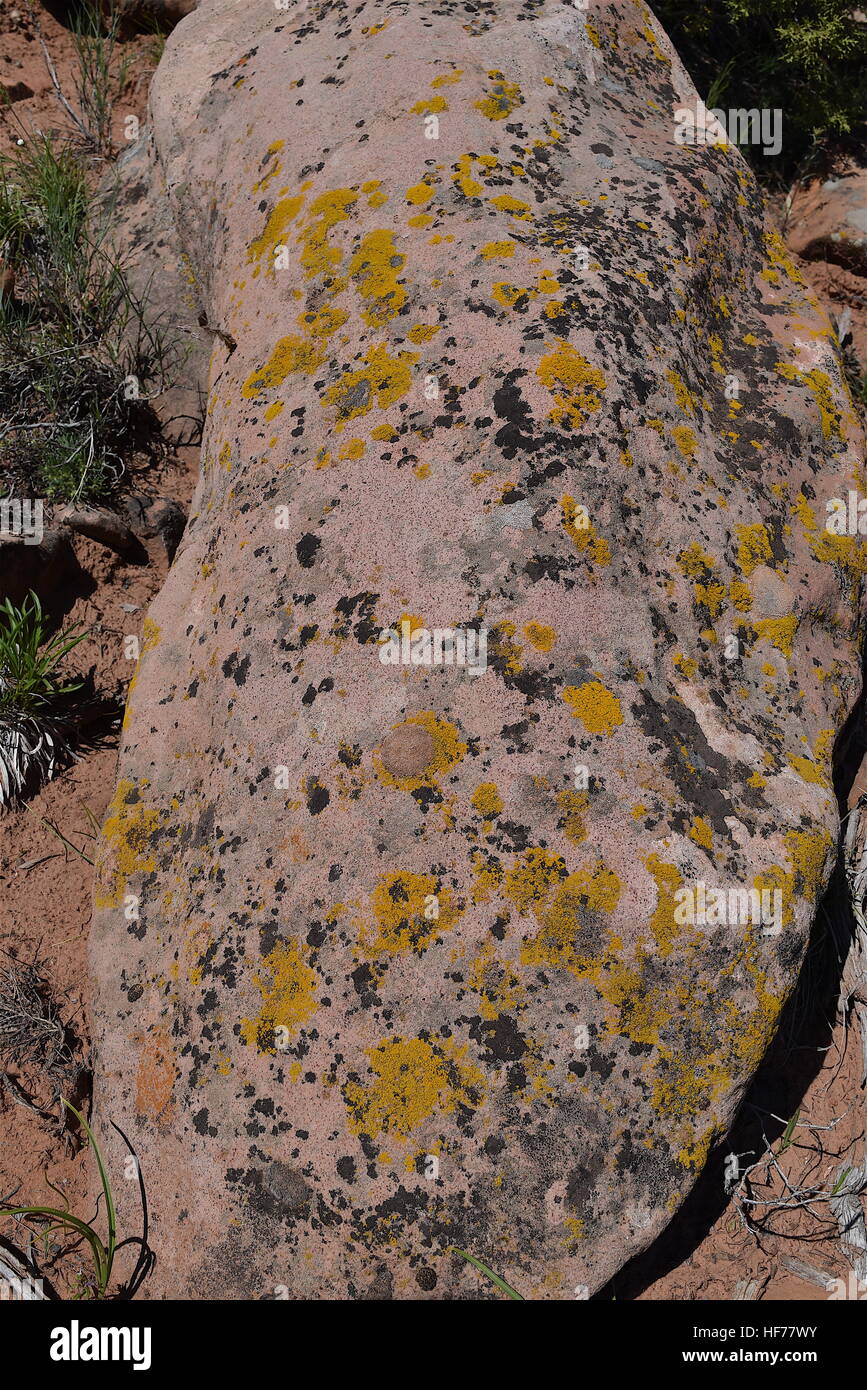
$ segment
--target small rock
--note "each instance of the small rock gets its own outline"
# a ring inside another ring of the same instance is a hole
[[[172,499],[160,496],[152,497],[136,493],[127,495],[122,501],[126,518],[133,531],[144,539],[161,538],[170,564],[174,557],[186,526],[186,515],[181,505]]]
[[[409,777],[421,775],[430,765],[434,757],[435,747],[433,737],[426,728],[415,724],[406,724],[394,730],[387,736],[382,745],[381,754],[382,761],[387,770],[397,777]]]
[[[34,92],[26,83],[19,79],[8,79],[0,77],[0,99],[13,103],[18,101],[27,99],[33,96]]]
[[[867,274],[867,200],[865,194],[867,171],[864,167],[852,166],[836,177],[823,181],[818,179],[797,190],[793,198],[787,228],[787,242],[791,250],[809,261],[823,260],[845,267],[861,275]]]
[[[63,509],[58,518],[61,524],[73,531],[103,544],[126,558],[147,559],[146,553],[135,535],[120,517],[104,508],[92,507],[88,508],[70,506]]]

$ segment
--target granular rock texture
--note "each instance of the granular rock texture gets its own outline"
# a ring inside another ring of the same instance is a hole
[[[790,992],[836,849],[830,748],[858,694],[862,540],[825,531],[826,501],[863,487],[861,442],[828,321],[762,219],[761,198],[736,149],[676,144],[674,112],[696,93],[646,5],[615,0],[582,11],[556,0],[324,3],[206,0],[171,37],[152,92],[154,146],[214,344],[201,478],[187,532],[147,627],[100,857],[92,961],[98,984],[97,1121],[115,1164],[123,1152],[107,1121],[125,1128],[141,1157],[158,1263],[146,1296],[359,1299],[500,1297],[451,1247],[478,1255],[531,1299],[571,1299],[592,1292],[668,1223],[733,1114]],[[685,921],[683,889],[733,892],[736,907]],[[754,888],[780,905],[778,922],[736,910]],[[125,1219],[134,1223],[134,1184],[124,1184]]]

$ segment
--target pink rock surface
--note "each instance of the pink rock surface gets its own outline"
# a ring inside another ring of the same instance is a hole
[[[124,1152],[108,1120],[125,1128],[141,1157],[158,1263],[145,1297],[499,1298],[450,1247],[469,1249],[532,1299],[574,1299],[598,1288],[669,1222],[735,1111],[796,977],[817,901],[833,862],[838,817],[830,784],[831,743],[858,695],[862,541],[825,532],[826,500],[863,486],[861,441],[826,318],[761,220],[761,197],[736,149],[677,145],[673,112],[696,93],[648,8],[625,0],[579,9],[550,0],[355,5],[206,1],[171,37],[151,94],[155,149],[215,343],[201,478],[187,535],[148,622],[100,857],[92,956],[97,987],[97,1121],[115,1165]],[[383,664],[379,636],[406,627],[487,632],[487,667]],[[705,888],[780,890],[782,931],[756,921],[682,924],[678,891]],[[134,1227],[137,1194],[125,1184],[122,1215]]]

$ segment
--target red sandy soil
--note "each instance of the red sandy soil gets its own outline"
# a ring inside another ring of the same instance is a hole
[[[0,817],[0,949],[41,968],[63,1023],[69,1026],[80,1044],[75,1059],[86,1064],[89,1044],[86,952],[91,910],[92,867],[62,842],[46,821],[92,860],[94,844],[88,810],[101,822],[116,781],[117,727],[108,725],[100,745],[55,778],[21,810]],[[98,695],[123,701],[134,663],[124,656],[124,637],[141,634],[144,616],[168,569],[161,541],[146,542],[149,564],[127,564],[100,544],[75,535],[76,555],[90,593],[64,601],[64,625],[89,632],[69,659],[68,670],[90,675]],[[14,93],[21,82],[34,94],[0,108],[0,154],[8,152],[27,132],[72,137],[75,129],[55,94],[38,36],[41,31],[64,95],[75,106],[75,51],[70,33],[42,4],[37,8],[38,31],[26,0],[0,0],[0,83]],[[28,1110],[0,1085],[0,1199],[57,1206],[59,1200],[46,1181],[63,1191],[73,1212],[90,1217],[87,1202],[93,1159],[62,1128]],[[160,49],[154,35],[140,35],[123,44],[116,66],[125,59],[129,71],[114,108],[113,133],[117,152],[124,148],[126,118],[133,114],[144,124],[149,81]],[[197,450],[188,447],[169,457],[158,471],[135,477],[134,488],[174,498],[188,509],[198,465]],[[84,1252],[65,1260],[58,1288],[72,1293],[91,1262]],[[108,166],[94,155],[91,174],[95,185]],[[39,1098],[42,1105],[50,1098],[50,1086]],[[13,1235],[9,1221],[1,1229]]]
[[[114,789],[117,739],[116,726],[100,746],[53,780],[21,810],[0,819],[0,948],[27,962],[39,962],[61,1016],[80,1042],[79,1060],[86,1063],[89,1043],[86,949],[91,907],[92,868],[48,829],[47,821],[91,859],[94,839],[85,807],[100,821]],[[817,1209],[823,1221],[800,1210],[781,1214],[771,1221],[773,1232],[757,1237],[746,1230],[733,1200],[721,1201],[721,1172],[716,1196],[692,1218],[682,1213],[639,1277],[614,1282],[614,1297],[681,1301],[744,1298],[743,1286],[752,1284],[746,1297],[764,1300],[826,1299],[828,1292],[792,1273],[784,1261],[797,1258],[833,1277],[846,1278],[848,1270],[828,1209]],[[832,1187],[841,1164],[855,1164],[863,1151],[864,1107],[858,1041],[833,1016],[813,1019],[780,1066],[816,1063],[808,1090],[795,1090],[791,1109],[768,1132],[778,1137],[794,1108],[800,1105],[800,1125],[780,1165],[792,1175],[800,1172],[814,1142],[804,1124],[837,1127],[822,1134],[827,1157],[817,1161],[810,1182]],[[100,694],[123,696],[134,665],[124,657],[123,636],[140,634],[146,609],[165,577],[166,561],[160,542],[148,542],[149,565],[129,565],[95,542],[75,537],[77,558],[92,582],[92,593],[69,600],[65,621],[90,633],[70,659],[77,671],[90,673]],[[56,1125],[25,1108],[0,1087],[0,1199],[58,1204],[47,1179],[64,1193],[73,1211],[87,1216],[93,1158]],[[0,82],[11,88],[21,81],[34,93],[0,110],[0,153],[9,149],[25,129],[69,134],[71,125],[56,97],[26,0],[0,0]],[[123,148],[125,118],[134,114],[144,123],[148,84],[159,50],[159,40],[142,34],[122,46],[129,65],[124,89],[115,106],[114,129],[118,150]],[[849,303],[858,340],[867,345],[867,283],[831,265],[800,263],[803,273],[836,314]],[[184,449],[145,481],[145,488],[189,504],[197,466],[195,449]],[[39,24],[63,92],[73,100],[74,49],[69,31],[40,4]],[[68,1294],[80,1288],[90,1261],[80,1250],[64,1260],[57,1287]]]

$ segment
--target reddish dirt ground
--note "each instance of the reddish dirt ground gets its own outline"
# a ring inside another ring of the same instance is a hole
[[[0,948],[41,967],[64,1022],[73,1030],[86,1063],[89,1043],[86,949],[90,918],[92,867],[62,843],[47,822],[90,858],[94,847],[88,811],[101,820],[115,784],[117,726],[99,746],[58,776],[21,810],[0,819]],[[684,1210],[638,1271],[619,1280],[604,1296],[658,1300],[807,1300],[828,1298],[827,1291],[795,1271],[789,1262],[799,1260],[830,1277],[846,1278],[848,1268],[827,1207],[785,1212],[770,1221],[772,1230],[758,1237],[746,1230],[733,1200],[722,1199],[722,1169],[704,1183],[705,1194],[692,1211]],[[828,1007],[813,1014],[780,1052],[779,1068],[791,1070],[792,1109],[766,1124],[776,1141],[794,1109],[800,1107],[799,1125],[780,1165],[793,1179],[810,1160],[810,1184],[831,1187],[841,1166],[855,1163],[863,1152],[865,1110],[858,1042]],[[165,577],[166,560],[159,541],[148,543],[149,564],[129,565],[95,542],[76,537],[76,554],[93,591],[66,604],[66,623],[89,632],[70,660],[75,670],[90,674],[99,693],[123,697],[134,664],[124,656],[123,637],[140,634],[146,609]],[[65,1194],[72,1210],[88,1215],[92,1157],[65,1137],[60,1128],[21,1106],[0,1086],[0,1198],[56,1203],[48,1181]],[[56,97],[26,0],[0,0],[0,82],[11,91],[22,82],[33,94],[0,109],[0,154],[12,146],[22,129],[68,133],[72,127]],[[113,126],[117,149],[123,149],[126,117],[134,115],[144,122],[148,84],[159,50],[159,40],[144,34],[124,44],[118,60],[128,62],[125,85],[116,105]],[[867,282],[834,266],[801,262],[802,271],[835,314],[850,305],[856,341],[867,351]],[[197,469],[196,451],[190,447],[169,458],[159,472],[136,485],[189,504]],[[69,31],[41,5],[38,20],[62,90],[72,99],[75,55]],[[80,1252],[66,1259],[58,1287],[68,1294],[77,1288],[89,1262]],[[817,1158],[809,1124],[820,1127],[826,1156]],[[813,1074],[806,1091],[800,1077]]]
[[[76,1061],[87,1063],[89,1044],[86,951],[91,909],[92,868],[84,858],[63,844],[56,831],[90,859],[94,855],[90,814],[101,821],[115,784],[118,725],[101,725],[98,744],[31,798],[24,809],[0,817],[0,950],[39,967],[62,1019],[77,1039]],[[124,655],[124,637],[141,635],[143,618],[167,571],[167,560],[160,540],[146,542],[148,564],[128,564],[97,542],[74,536],[76,558],[85,578],[78,588],[89,592],[61,597],[65,626],[89,632],[68,662],[69,672],[89,676],[98,695],[122,702],[135,663]],[[75,49],[70,31],[41,4],[34,15],[26,1],[0,0],[0,84],[13,99],[0,107],[0,154],[6,153],[28,132],[74,139],[75,127],[56,95],[39,37],[43,38],[63,94],[75,106]],[[64,1194],[72,1211],[89,1216],[88,1193],[92,1191],[92,1157],[58,1125],[37,1116],[0,1086],[0,1197],[20,1203],[59,1202],[48,1181]],[[161,47],[156,35],[134,35],[119,46],[112,66],[117,78],[112,128],[116,154],[124,149],[130,115],[144,123],[149,82]],[[188,509],[197,471],[197,449],[183,448],[134,482],[137,490],[172,497]],[[65,1260],[56,1286],[61,1292],[74,1292],[90,1261],[80,1252]],[[91,173],[94,187],[106,170],[106,162],[93,155]],[[42,1105],[50,1098],[50,1087],[37,1096]]]

